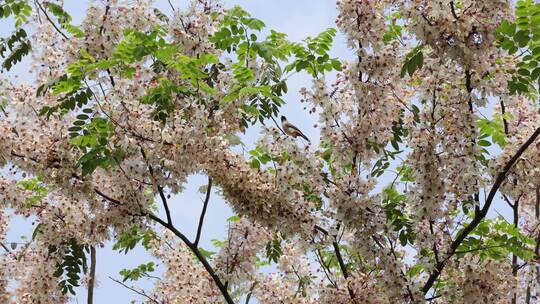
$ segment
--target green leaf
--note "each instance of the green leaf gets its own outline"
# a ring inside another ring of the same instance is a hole
[[[280,238],[278,236],[274,236],[274,237],[271,241],[267,243],[266,248],[266,257],[269,263],[270,262],[278,263],[279,259],[283,253],[282,251]]]
[[[140,265],[133,269],[122,269],[119,273],[123,278],[123,282],[127,281],[128,280],[134,281],[138,280],[143,277],[147,277],[149,273],[154,271],[155,269],[154,265],[155,266],[153,262],[149,262],[145,264],[140,264]]]
[[[412,76],[416,70],[421,69],[423,66],[423,51],[424,45],[420,45],[416,47],[413,50],[405,56],[405,61],[403,65],[401,70],[400,75],[402,78],[407,74],[409,74],[409,76]]]
[[[154,231],[148,228],[141,228],[134,224],[130,228],[129,230],[126,230],[120,233],[117,237],[116,243],[113,246],[113,250],[118,250],[126,254],[130,251],[134,249],[137,244],[141,243],[145,249],[149,250],[151,241],[155,239],[157,236]]]
[[[54,274],[59,280],[58,284],[64,295],[68,292],[75,295],[74,287],[77,287],[81,284],[79,283],[80,275],[78,274],[87,272],[87,264],[85,251],[88,251],[88,246],[79,244],[73,239],[62,241],[58,247],[51,245],[48,249],[49,255],[55,253],[59,247],[62,248],[66,247],[68,249],[63,254],[61,261],[56,264],[56,270]]]
[[[489,141],[485,140],[480,140],[476,143],[480,146],[485,146],[483,147],[491,146],[491,143]]]
[[[199,251],[202,255],[203,256],[208,259],[211,259],[216,252],[212,251],[209,251],[199,247],[198,249]]]
[[[236,215],[229,217],[227,220],[227,222],[236,222],[240,221],[241,218],[237,215]]]

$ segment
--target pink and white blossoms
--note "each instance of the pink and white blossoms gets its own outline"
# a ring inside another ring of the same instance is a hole
[[[153,288],[137,292],[149,303],[235,303],[240,302],[317,304],[404,303],[529,303],[540,294],[538,265],[540,225],[540,114],[538,107],[540,5],[529,1],[513,1],[338,0],[336,24],[352,54],[348,61],[330,57],[334,29],[299,43],[291,42],[239,7],[225,8],[219,1],[194,0],[183,10],[170,1],[164,13],[147,0],[90,1],[79,27],[64,10],[62,1],[5,1],[0,16],[17,19],[15,36],[0,41],[0,50],[6,71],[28,52],[31,77],[15,77],[7,72],[0,81],[0,303],[66,303],[74,299],[68,294],[81,283],[91,296],[96,286],[95,251],[115,240],[114,248],[127,252],[140,243],[152,255],[159,273]],[[317,114],[318,146],[285,135],[278,123],[289,77],[306,71],[314,78],[299,91],[310,114]],[[191,175],[208,176],[207,191],[194,238],[185,235],[174,225],[173,197],[186,189]],[[213,241],[215,254],[202,248],[201,235],[209,200],[216,191],[236,215],[229,222],[227,239]],[[32,221],[34,234],[26,243],[11,248],[7,234],[12,216],[22,216]],[[154,266],[121,271],[126,281],[150,276]],[[244,136],[249,128],[260,128],[260,136],[254,141]],[[493,219],[496,210],[512,220]],[[32,48],[13,47],[23,41]]]

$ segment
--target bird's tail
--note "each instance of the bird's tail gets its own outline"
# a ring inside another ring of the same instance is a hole
[[[300,131],[299,130],[299,135],[309,143],[311,143],[307,136]]]

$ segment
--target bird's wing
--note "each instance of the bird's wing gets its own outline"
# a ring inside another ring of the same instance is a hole
[[[300,136],[309,142],[310,142],[310,141],[305,134],[301,131],[295,126],[289,123],[290,124],[288,124],[291,129],[293,129],[297,136]]]

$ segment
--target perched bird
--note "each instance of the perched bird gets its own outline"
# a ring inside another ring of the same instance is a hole
[[[281,116],[281,121],[283,130],[286,134],[295,138],[299,136],[303,138],[310,143],[310,141],[307,137],[307,136],[302,133],[298,128],[289,122],[285,116]]]

